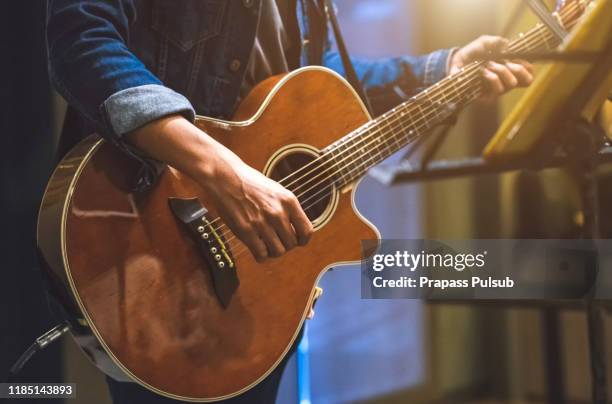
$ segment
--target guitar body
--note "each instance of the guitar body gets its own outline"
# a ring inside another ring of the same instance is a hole
[[[192,180],[169,167],[152,188],[140,193],[131,191],[139,167],[109,143],[92,136],[81,142],[64,159],[55,172],[45,194],[39,217],[38,242],[52,278],[66,290],[110,363],[131,379],[161,395],[189,401],[212,401],[231,397],[244,392],[265,378],[281,361],[295,340],[310,309],[318,280],[329,267],[361,260],[361,240],[379,239],[378,231],[358,213],[354,205],[354,189],[334,190],[320,216],[314,220],[316,230],[308,246],[295,249],[281,258],[258,264],[249,253],[239,253],[243,244],[231,244],[238,284],[227,306],[221,304],[214,290],[210,268],[194,240],[169,207],[169,198],[198,198],[212,222],[218,212],[210,197]],[[242,158],[249,165],[269,175],[287,155],[303,153],[313,155],[370,119],[359,98],[346,82],[333,72],[319,67],[310,67],[264,81],[243,101],[232,122],[200,118],[196,124]]]

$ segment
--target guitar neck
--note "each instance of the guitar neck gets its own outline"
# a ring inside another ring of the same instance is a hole
[[[448,77],[360,128],[331,145],[324,150],[328,162],[335,172],[335,182],[340,188],[350,184],[360,178],[371,168],[450,118],[463,108],[480,97],[484,90],[481,72],[484,62],[474,62],[453,75]],[[539,25],[510,43],[508,51],[512,53],[545,51],[559,45],[558,40],[545,26]]]

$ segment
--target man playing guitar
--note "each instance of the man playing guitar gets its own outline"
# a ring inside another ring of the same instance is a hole
[[[195,113],[228,120],[241,99],[258,83],[270,76],[285,73],[305,65],[323,65],[344,74],[340,56],[331,43],[322,2],[315,0],[49,0],[47,32],[50,74],[54,87],[70,103],[61,144],[64,151],[86,135],[96,132],[143,164],[137,187],[145,188],[154,182],[161,161],[188,175],[213,197],[223,219],[259,262],[282,256],[294,248],[308,244],[314,228],[294,194],[242,161],[238,156],[194,125]],[[376,111],[381,112],[404,101],[404,96],[414,94],[418,88],[429,86],[490,52],[503,50],[508,41],[499,37],[483,36],[462,48],[438,51],[422,56],[404,56],[379,60],[352,59],[358,76]],[[501,63],[489,62],[481,72],[490,98],[516,87],[529,85],[533,79],[532,66],[523,60]],[[135,384],[108,379],[115,403],[165,403],[173,400],[158,396]],[[242,395],[223,402],[232,403],[273,403],[283,367],[279,366],[264,381]]]

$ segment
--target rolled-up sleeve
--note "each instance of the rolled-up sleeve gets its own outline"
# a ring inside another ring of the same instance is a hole
[[[156,84],[146,84],[121,90],[107,98],[102,105],[102,113],[107,115],[109,123],[113,132],[120,135],[127,133],[152,121],[162,116],[170,114],[182,113],[188,118],[192,120],[194,113],[188,100],[180,94],[164,86]]]
[[[448,75],[449,71],[451,57],[455,49],[442,49],[424,56],[425,64],[423,71],[423,77],[422,82],[424,87],[428,87],[433,85]]]

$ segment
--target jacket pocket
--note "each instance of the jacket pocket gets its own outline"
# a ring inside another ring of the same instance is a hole
[[[187,51],[200,42],[219,34],[225,9],[227,4],[227,0],[153,0],[152,15],[152,29],[167,39],[183,51]]]

